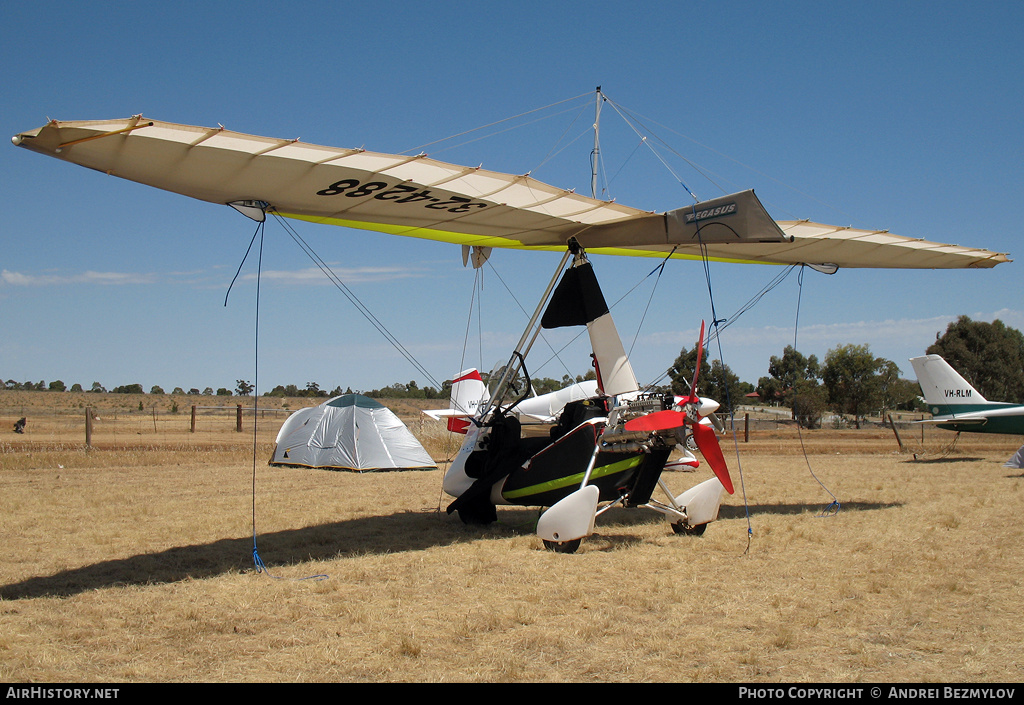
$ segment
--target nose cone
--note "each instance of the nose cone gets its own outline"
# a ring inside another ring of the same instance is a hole
[[[699,397],[699,403],[697,409],[698,413],[702,416],[707,416],[717,411],[720,406],[719,402],[709,398]]]

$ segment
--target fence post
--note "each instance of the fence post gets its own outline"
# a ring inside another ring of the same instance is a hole
[[[236,432],[242,433],[242,405],[237,403],[236,408]]]
[[[899,432],[893,419],[891,413],[888,415],[888,419],[895,436],[901,453],[905,451],[904,445],[900,436]]]
[[[745,413],[745,417],[744,422],[745,420],[744,435],[744,442],[749,442],[749,426],[750,416],[749,412]]]
[[[85,443],[87,447],[91,448],[92,426],[93,416],[92,407],[86,408],[85,439]]]
[[[196,428],[196,405],[192,405],[191,410],[190,433],[194,433]]]

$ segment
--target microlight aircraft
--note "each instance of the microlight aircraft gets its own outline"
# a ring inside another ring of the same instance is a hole
[[[722,493],[733,489],[716,436],[701,423],[695,387],[683,399],[638,395],[639,388],[602,297],[586,253],[744,263],[803,264],[832,274],[840,268],[990,268],[1008,260],[1006,254],[892,235],[887,232],[829,226],[807,221],[773,221],[752,191],[743,191],[658,214],[546,185],[532,178],[443,163],[423,155],[407,156],[331,147],[153,120],[138,115],[125,119],[65,122],[56,120],[11,138],[16,146],[112,175],[235,209],[262,223],[265,214],[457,244],[463,247],[463,258],[479,268],[494,248],[563,252],[563,257],[493,395],[474,415],[462,451],[445,476],[444,489],[456,498],[448,509],[468,521],[489,521],[499,502],[551,507],[539,518],[538,533],[554,550],[572,551],[592,531],[599,504],[652,508],[666,515],[677,531],[699,533],[716,516]],[[517,436],[507,384],[524,365],[542,310],[546,325],[587,325],[599,371],[600,395],[565,405],[552,436],[535,441]],[[672,446],[690,432],[716,476],[663,503],[651,502]],[[554,285],[571,258],[561,284]]]

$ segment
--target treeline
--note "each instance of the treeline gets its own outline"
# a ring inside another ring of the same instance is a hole
[[[93,382],[88,390],[84,389],[81,384],[75,383],[69,387],[61,380],[52,381],[48,385],[45,381],[33,382],[29,381],[21,383],[9,378],[0,388],[10,390],[33,391],[105,393],[140,394],[147,393],[141,384],[133,384],[117,386],[109,390],[98,382]],[[210,386],[201,391],[195,387],[186,391],[180,387],[176,387],[169,393],[176,395],[213,396],[230,396],[234,394],[245,395],[237,389],[233,391],[225,388],[218,388],[215,392]],[[167,393],[161,386],[152,386],[148,393],[155,395],[162,395]],[[245,393],[251,393],[251,384],[250,391]]]
[[[767,376],[761,377],[756,386],[741,381],[725,366],[716,359],[699,374],[698,394],[720,401],[724,413],[752,400],[749,395],[756,394],[756,401],[790,408],[794,420],[804,427],[817,428],[828,411],[852,418],[858,429],[867,415],[881,415],[887,411],[926,411],[918,381],[898,378],[899,367],[892,361],[872,355],[869,346],[846,344],[830,349],[822,362],[815,355],[805,356],[790,345],[785,348],[782,355],[770,357]],[[992,323],[978,322],[961,315],[925,352],[940,355],[988,399],[1016,403],[1024,402],[1024,334],[996,320]],[[669,370],[673,393],[687,394],[697,358],[696,347],[684,351]]]
[[[894,410],[925,411],[917,381],[898,378],[899,367],[893,362],[873,355],[867,345],[846,344],[830,349],[822,362],[814,355],[806,356],[788,345],[779,356],[770,357],[767,374],[756,385],[741,381],[721,360],[704,361],[698,382],[698,394],[719,401],[725,415],[742,404],[758,403],[790,407],[794,421],[814,429],[828,411],[851,417],[858,426],[866,416]],[[986,398],[1015,403],[1024,403],[1024,334],[996,320],[992,323],[978,322],[961,315],[925,352],[942,356]],[[421,387],[414,381],[358,392],[373,398],[449,399],[452,381],[447,379],[439,389],[431,386]],[[687,395],[697,358],[697,347],[683,350],[667,372],[671,383],[654,391]],[[351,388],[324,390],[314,381],[303,386],[278,385],[263,396],[328,398],[354,392]],[[9,390],[108,393],[98,381],[85,391],[79,383],[67,388],[63,381],[23,383],[8,379],[2,387]],[[250,381],[238,379],[234,391],[226,388],[184,389],[176,386],[169,394],[197,396],[250,396],[255,391]],[[585,375],[532,379],[533,389],[538,395],[557,390],[571,383],[596,378],[593,369]],[[145,390],[140,383],[114,387],[110,393],[144,394]],[[167,393],[155,385],[147,393],[157,395]],[[485,383],[490,375],[482,373]]]
[[[372,398],[392,398],[449,399],[451,391],[452,380],[446,380],[439,389],[429,386],[420,388],[414,380],[406,384],[396,383],[384,388],[365,391],[360,393]],[[548,377],[530,380],[535,394],[544,394],[561,389],[570,384],[596,378],[595,372],[591,369],[587,374],[574,377],[567,374],[558,380]],[[485,385],[490,381],[490,373],[480,373]],[[352,393],[350,388],[346,393]]]
[[[44,381],[20,383],[14,380],[6,380],[2,388],[11,390],[38,391],[143,394],[147,393],[141,384],[117,386],[109,390],[98,382],[94,382],[87,391],[79,384],[74,384],[69,388],[60,380],[48,383]],[[415,380],[405,383],[395,383],[386,387],[357,392],[372,398],[390,398],[449,399],[453,380],[445,380],[439,390],[431,386],[420,387]],[[263,393],[264,397],[294,397],[327,398],[353,393],[351,386],[343,390],[340,385],[329,391],[321,388],[317,382],[308,382],[303,388],[293,384],[276,386],[271,391]],[[207,396],[251,396],[255,388],[249,381],[238,379],[234,390],[219,387],[216,391],[209,387],[201,391],[196,388],[186,390],[176,386],[169,394],[176,395]],[[585,375],[572,376],[566,375],[559,379],[543,378],[532,381],[535,392],[541,394],[557,390],[571,383],[595,378],[595,373],[591,370]],[[161,386],[153,386],[147,394],[162,395],[167,393]],[[485,373],[481,375],[486,384],[490,376]]]
[[[11,390],[34,391],[106,393],[163,395],[169,393],[159,386],[154,386],[147,392],[140,383],[118,386],[108,389],[98,382],[93,382],[88,391],[77,383],[68,387],[63,381],[59,380],[47,384],[45,381],[20,383],[14,380],[6,380],[0,388]],[[238,380],[234,390],[222,387],[215,390],[209,386],[203,389],[193,388],[187,390],[176,386],[169,394],[174,395],[197,396],[250,396],[254,390],[253,384],[245,380]],[[316,397],[336,396],[348,392],[341,392],[340,387],[330,392],[320,390],[318,384],[310,382],[302,390],[293,385],[279,386],[263,396]]]

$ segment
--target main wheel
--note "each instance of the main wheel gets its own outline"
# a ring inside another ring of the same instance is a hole
[[[676,534],[694,536],[702,536],[707,528],[707,523],[697,525],[692,527],[685,525],[681,522],[671,523],[672,530]]]
[[[575,553],[580,547],[582,539],[576,539],[571,541],[559,542],[555,541],[543,540],[544,545],[546,549],[559,553],[570,554]]]

